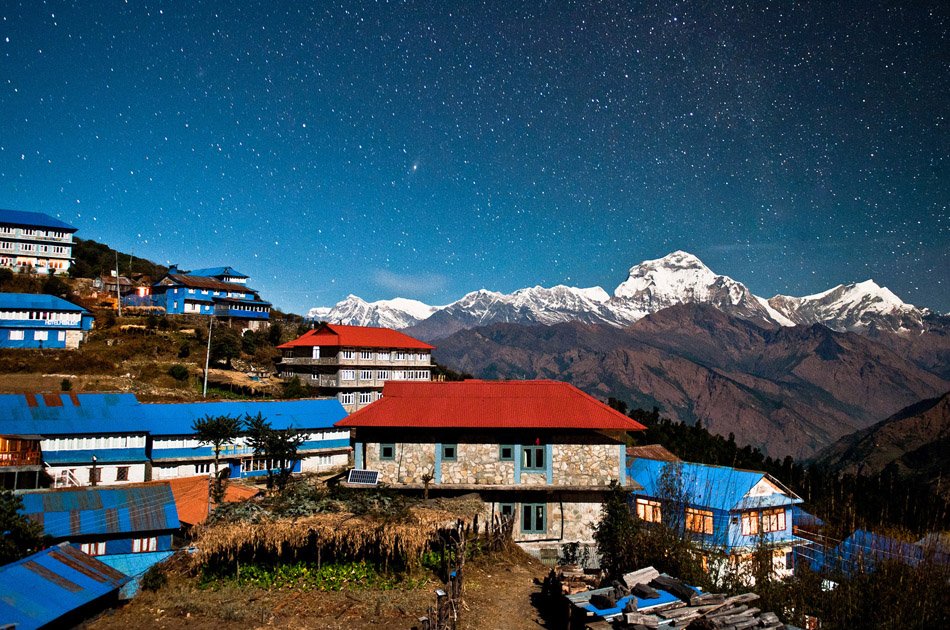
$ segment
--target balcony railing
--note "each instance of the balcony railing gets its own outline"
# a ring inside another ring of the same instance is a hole
[[[7,466],[32,466],[41,464],[41,455],[40,451],[0,451],[0,467]]]
[[[422,368],[431,367],[431,355],[426,355],[424,359],[366,359],[358,356],[354,358],[343,358],[338,356],[317,358],[303,357],[283,357],[280,362],[286,365],[312,365],[349,366],[410,367],[418,366]]]

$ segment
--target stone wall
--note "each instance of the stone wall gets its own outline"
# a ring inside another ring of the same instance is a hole
[[[441,485],[515,485],[537,487],[548,485],[546,471],[521,471],[520,480],[515,480],[515,461],[500,461],[499,444],[483,443],[458,443],[456,461],[441,461]],[[553,477],[551,485],[605,487],[613,480],[622,478],[619,461],[619,444],[553,444],[551,448]],[[380,481],[387,483],[420,484],[424,474],[435,475],[437,446],[433,443],[396,443],[394,460],[379,460],[380,442],[368,442],[366,446],[365,468],[381,472]]]

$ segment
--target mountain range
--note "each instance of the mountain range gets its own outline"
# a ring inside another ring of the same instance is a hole
[[[902,302],[895,294],[871,281],[842,285],[805,298],[780,295],[765,300],[734,279],[714,273],[695,256],[680,251],[635,265],[611,295],[601,288],[532,287],[505,294],[480,289],[442,307],[401,299],[368,303],[353,295],[331,308],[313,309],[310,316],[327,321],[398,328],[416,337],[437,343],[434,357],[440,364],[483,378],[548,378],[565,380],[602,399],[613,397],[642,408],[658,407],[663,415],[690,424],[698,422],[722,436],[732,433],[738,443],[757,446],[770,455],[810,458],[847,435],[860,431],[921,400],[940,396],[950,390],[950,318]]]
[[[623,327],[668,307],[684,304],[709,304],[730,315],[768,327],[821,324],[834,330],[866,333],[870,331],[909,332],[923,330],[929,311],[904,303],[889,290],[869,280],[835,287],[822,293],[803,297],[777,295],[769,299],[756,296],[741,282],[713,272],[694,255],[680,250],[659,259],[644,261],[632,267],[626,280],[616,287],[612,296],[600,287],[579,288],[560,285],[548,288],[539,286],[520,289],[508,294],[485,290],[474,291],[447,305],[433,306],[402,298],[370,302],[352,295],[332,307],[316,307],[307,314],[312,319],[348,324],[397,328],[431,342],[459,331],[496,323],[537,324],[548,325],[573,321]]]

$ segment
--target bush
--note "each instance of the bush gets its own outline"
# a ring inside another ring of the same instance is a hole
[[[183,342],[180,346],[177,354],[178,358],[186,358],[190,356],[191,350],[189,342]]]
[[[189,376],[189,371],[187,367],[183,365],[179,364],[173,364],[168,370],[167,374],[178,381],[186,381]]]
[[[167,577],[159,565],[154,565],[146,571],[141,580],[141,588],[150,591],[156,591],[163,587],[167,582]]]
[[[60,385],[63,392],[67,392],[71,391],[72,387],[72,381],[68,378],[63,378]]]

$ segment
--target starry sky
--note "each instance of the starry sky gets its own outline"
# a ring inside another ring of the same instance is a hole
[[[506,291],[538,284],[600,285],[611,292],[635,263],[680,249],[694,253],[715,271],[742,281],[757,295],[816,293],[840,283],[873,279],[916,305],[950,312],[950,41],[950,11],[946,2],[672,2],[604,1],[208,2],[3,0],[0,4],[0,207],[49,213],[71,223],[86,237],[165,264],[191,268],[230,264],[252,277],[252,285],[279,308],[299,312],[355,294],[369,300],[404,296],[442,305],[478,288]]]

